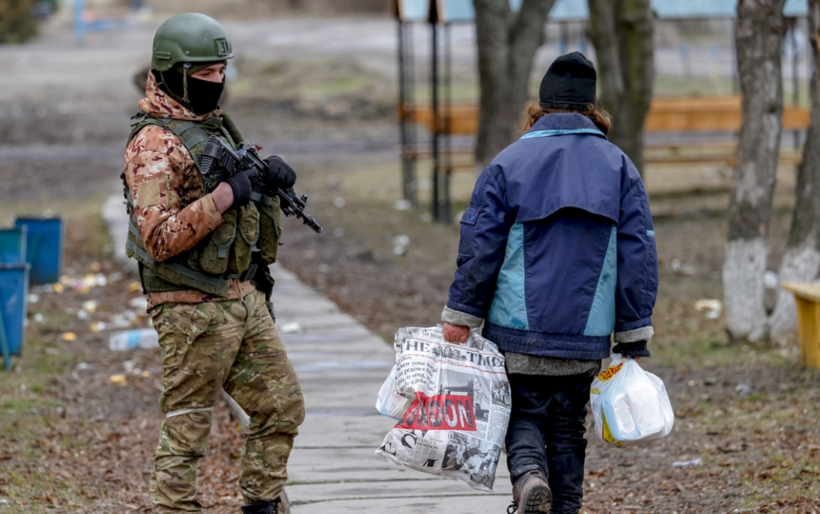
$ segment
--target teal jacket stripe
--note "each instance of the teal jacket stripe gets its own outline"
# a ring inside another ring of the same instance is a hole
[[[496,284],[495,294],[487,318],[491,323],[510,328],[522,330],[529,330],[525,290],[524,234],[524,227],[522,223],[515,223],[510,230],[506,246],[505,257]]]
[[[598,282],[593,302],[583,336],[608,336],[613,332],[616,320],[615,296],[618,276],[617,263],[617,226],[613,224],[609,242],[602,269]]]
[[[596,135],[606,139],[607,139],[604,133],[599,130],[590,128],[583,128],[579,129],[568,129],[546,130],[542,130],[529,132],[523,135],[520,139],[526,139],[544,137],[578,134],[585,134]]]

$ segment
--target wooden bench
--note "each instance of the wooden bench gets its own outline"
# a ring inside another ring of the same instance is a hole
[[[783,283],[781,287],[794,295],[797,306],[799,347],[800,347],[800,365],[807,367],[820,368],[820,285],[808,283],[792,283]]]
[[[722,97],[680,98],[654,98],[651,104],[644,128],[647,133],[677,133],[702,134],[726,132],[736,133],[740,131],[742,123],[741,100],[739,96]],[[702,143],[651,145],[646,146],[645,162],[655,164],[692,164],[721,163],[732,167],[736,165],[735,144],[718,143],[714,144]],[[782,123],[784,131],[807,130],[809,122],[809,111],[801,107],[793,106],[784,106]],[[797,151],[781,151],[780,160],[781,164],[799,164],[801,156]]]
[[[742,121],[740,96],[721,97],[675,98],[653,98],[645,124],[645,132],[650,133],[678,133],[703,134],[725,132],[736,133],[740,131]],[[736,166],[735,144],[719,143],[695,143],[691,144],[674,144],[650,145],[646,147],[645,162],[652,164],[697,164],[720,163],[730,166]],[[448,112],[441,106],[439,114],[439,133],[453,135],[472,135],[478,131],[479,110],[477,104],[452,104]],[[434,129],[433,113],[428,104],[404,107],[399,105],[397,112],[399,118],[424,126],[432,133]],[[783,131],[807,130],[809,122],[809,110],[795,106],[785,106],[783,116]],[[802,156],[798,152],[783,151],[779,160],[784,164],[798,164]],[[414,151],[416,157],[426,152]]]

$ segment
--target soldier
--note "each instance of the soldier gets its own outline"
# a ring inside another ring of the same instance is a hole
[[[241,170],[221,182],[200,172],[201,154],[208,136],[215,136],[234,149],[243,139],[228,115],[219,109],[218,103],[224,87],[226,62],[233,56],[229,35],[218,22],[202,14],[188,13],[169,18],[157,30],[153,45],[152,68],[147,77],[146,98],[139,102],[140,112],[132,118],[132,128],[125,155],[124,183],[130,219],[127,254],[137,260],[150,315],[159,336],[163,365],[161,409],[165,413],[150,482],[150,496],[156,513],[200,512],[203,507],[196,497],[197,462],[205,453],[211,425],[211,409],[223,387],[251,417],[241,458],[240,486],[246,502],[241,511],[246,514],[280,514],[282,507],[281,497],[287,477],[287,463],[297,429],[305,417],[301,388],[275,326],[269,301],[273,283],[267,268],[275,260],[281,228],[278,198],[259,196],[253,189],[257,171]],[[278,157],[269,157],[266,188],[291,188],[297,179],[293,170]]]

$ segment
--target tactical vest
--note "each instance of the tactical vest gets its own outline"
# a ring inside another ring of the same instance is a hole
[[[243,206],[233,206],[222,214],[224,222],[189,251],[162,262],[154,261],[146,251],[136,219],[132,197],[123,172],[126,202],[130,219],[126,255],[138,261],[143,289],[145,293],[196,289],[212,295],[227,297],[232,279],[258,281],[257,272],[275,262],[281,233],[279,199],[255,194],[251,203]],[[200,174],[205,195],[211,192],[219,185],[214,177],[202,175],[200,167],[203,149],[208,136],[214,135],[234,149],[244,140],[227,114],[201,122],[151,117],[144,113],[137,113],[132,119],[129,143],[145,126],[156,125],[173,132],[189,152]],[[272,280],[265,272],[269,284],[257,284],[269,297]]]

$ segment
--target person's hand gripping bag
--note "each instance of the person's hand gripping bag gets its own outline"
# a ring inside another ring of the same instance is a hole
[[[596,434],[604,441],[617,446],[627,443],[664,437],[670,433],[674,424],[674,413],[669,398],[662,380],[655,375],[642,369],[636,360],[616,354],[608,368],[600,373],[593,381],[590,392],[590,401],[593,414]]]

